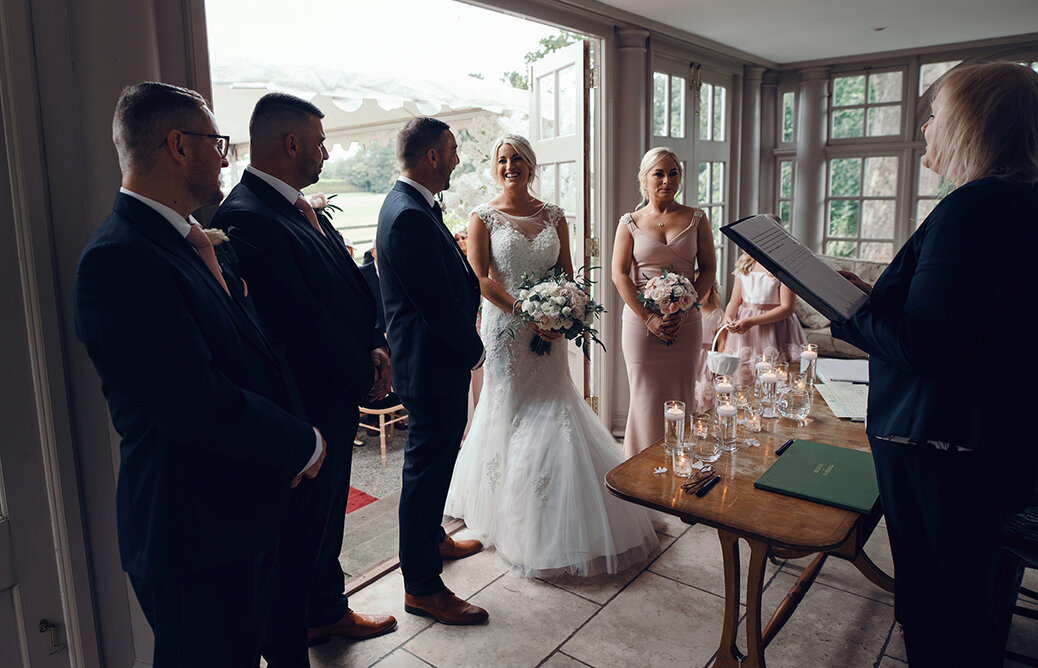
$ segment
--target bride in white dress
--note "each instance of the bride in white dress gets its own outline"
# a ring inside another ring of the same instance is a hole
[[[510,567],[527,577],[542,577],[568,573],[584,576],[618,572],[647,559],[659,544],[648,510],[611,496],[604,487],[604,474],[624,460],[619,445],[582,398],[570,379],[566,346],[573,344],[533,326],[511,337],[505,332],[523,273],[539,277],[555,267],[573,276],[565,217],[560,207],[534,199],[527,189],[537,167],[534,154],[526,138],[508,134],[495,144],[495,177],[504,192],[474,210],[469,227],[468,258],[479,278],[484,299],[481,334],[486,347],[484,389],[454,469],[445,512],[464,521],[486,545],[493,545]],[[529,349],[533,335],[555,341],[550,354],[540,356]]]

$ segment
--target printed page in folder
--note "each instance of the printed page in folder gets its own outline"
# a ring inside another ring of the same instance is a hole
[[[866,417],[869,385],[840,382],[827,382],[823,384],[819,383],[814,385],[815,389],[825,401],[835,417],[850,419],[854,421],[863,421]]]
[[[868,296],[828,266],[768,215],[760,214],[731,223],[720,230],[794,292],[832,321],[843,322],[851,316],[868,301]]]

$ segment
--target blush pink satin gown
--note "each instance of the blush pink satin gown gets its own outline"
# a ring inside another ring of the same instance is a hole
[[[630,405],[624,440],[624,455],[629,458],[663,437],[664,428],[663,405],[666,400],[679,400],[685,402],[687,412],[694,411],[697,362],[701,353],[702,333],[702,320],[698,311],[690,311],[673,344],[669,346],[648,331],[640,317],[625,304],[622,319],[622,345],[630,389]],[[663,244],[637,228],[630,214],[624,214],[620,222],[628,227],[634,241],[631,277],[640,292],[648,280],[660,274],[662,269],[680,273],[693,281],[697,252],[697,227],[704,218],[702,210],[697,209],[689,226],[667,244]]]

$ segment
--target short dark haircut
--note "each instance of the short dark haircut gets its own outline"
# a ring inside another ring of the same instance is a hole
[[[198,93],[192,90],[159,82],[143,82],[124,89],[117,103],[113,119],[113,141],[118,153],[120,167],[124,173],[133,171],[146,173],[154,167],[155,160],[163,141],[171,130],[178,129],[199,131],[203,130],[190,124],[201,116],[201,110],[208,106],[206,100]]]
[[[250,141],[279,139],[288,132],[300,130],[311,118],[324,119],[324,114],[317,106],[301,98],[285,93],[273,92],[265,95],[258,100],[254,108],[249,125]]]
[[[404,167],[411,168],[415,166],[423,155],[431,148],[442,148],[444,139],[443,133],[451,128],[448,124],[438,119],[427,117],[417,117],[408,121],[398,133],[396,143],[396,155],[399,162]]]

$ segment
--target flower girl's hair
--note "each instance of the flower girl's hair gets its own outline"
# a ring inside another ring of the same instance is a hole
[[[743,252],[738,259],[736,265],[736,273],[749,274],[756,261],[753,257]]]
[[[491,155],[492,165],[496,165],[498,152],[502,146],[506,144],[513,147],[525,163],[527,163],[531,171],[531,175],[527,185],[528,189],[537,176],[537,164],[535,152],[527,139],[517,134],[507,134],[500,137],[495,143]],[[501,186],[501,182],[497,170],[492,168],[493,179]]]

